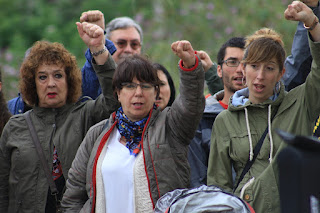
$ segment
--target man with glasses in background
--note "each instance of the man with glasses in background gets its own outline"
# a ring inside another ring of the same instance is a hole
[[[82,15],[82,21],[88,21],[92,22],[100,26],[105,32],[106,40],[106,44],[110,43],[110,41],[115,45],[116,49],[112,56],[113,60],[118,64],[121,60],[123,58],[136,54],[141,55],[141,50],[143,38],[143,32],[141,26],[129,17],[119,17],[112,20],[105,26],[104,23],[104,16],[99,15],[99,11],[92,11],[86,16]],[[101,93],[101,88],[97,77],[92,68],[92,54],[87,50],[86,56],[87,60],[85,72],[82,72],[82,90],[83,96],[88,96],[95,100]]]
[[[206,103],[202,118],[195,135],[189,146],[188,160],[191,168],[190,185],[192,187],[197,187],[203,184],[207,184],[207,174],[208,160],[210,148],[210,141],[213,123],[217,115],[222,111],[228,108],[228,103],[230,98],[236,91],[246,87],[245,80],[241,68],[240,63],[244,55],[245,41],[244,37],[233,37],[223,44],[218,53],[217,58],[217,74],[222,80],[224,89],[206,98]],[[213,63],[209,57],[205,52],[198,51],[200,58],[213,66]]]
[[[117,51],[111,56],[117,64],[121,59],[134,54],[141,54],[141,48],[143,37],[143,33],[141,27],[135,21],[128,17],[119,17],[112,20],[107,24],[106,29],[106,38],[112,41],[116,45]]]

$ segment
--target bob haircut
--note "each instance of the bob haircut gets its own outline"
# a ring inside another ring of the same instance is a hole
[[[123,59],[119,64],[116,69],[113,77],[112,86],[114,93],[115,97],[118,98],[117,95],[117,91],[120,91],[122,88],[122,83],[131,82],[135,77],[138,81],[152,84],[155,88],[158,96],[159,94],[160,88],[159,90],[160,81],[157,74],[157,71],[149,60],[142,56],[135,54],[136,55],[129,56]]]
[[[154,67],[157,71],[159,70],[163,72],[167,78],[170,89],[170,98],[168,102],[167,106],[171,106],[173,103],[175,99],[175,94],[176,92],[173,80],[170,74],[166,68],[162,65],[158,63],[154,63],[153,65]]]
[[[247,47],[245,51],[244,58],[242,62],[246,65],[247,64],[257,63],[270,61],[271,59],[275,58],[279,66],[279,71],[281,72],[283,70],[286,54],[284,47],[283,41],[281,40],[281,36],[273,30],[266,28],[264,28],[257,31],[251,36],[247,37],[246,44]]]
[[[35,77],[38,67],[44,64],[49,65],[62,65],[65,69],[67,80],[67,86],[68,90],[66,103],[73,103],[77,102],[81,94],[81,72],[77,65],[75,56],[74,56],[68,51],[65,48],[62,44],[56,42],[52,43],[47,41],[37,41],[32,47],[29,54],[24,60],[20,69],[20,75],[21,79],[19,83],[19,86],[23,99],[28,105],[33,106],[37,105],[39,101],[36,88]]]

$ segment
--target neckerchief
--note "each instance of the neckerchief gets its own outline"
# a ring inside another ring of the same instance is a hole
[[[124,113],[122,107],[121,107],[117,110],[115,120],[117,121],[117,125],[116,125],[120,133],[120,135],[126,139],[126,146],[129,150],[131,155],[137,156],[141,149],[141,148],[142,140],[141,142],[142,134],[143,130],[147,121],[149,117],[149,112],[148,116],[138,121],[133,122],[129,120],[129,119]],[[154,105],[153,109],[155,109],[157,105]]]

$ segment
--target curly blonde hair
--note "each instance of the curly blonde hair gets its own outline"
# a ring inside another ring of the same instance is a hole
[[[286,53],[284,48],[284,44],[282,40],[282,36],[275,31],[269,28],[262,28],[251,35],[246,37],[246,42],[245,49],[246,47],[244,58],[243,60],[244,64],[249,64],[269,61],[274,58],[276,59],[279,66],[281,72],[284,66],[284,62],[286,57]]]
[[[76,62],[76,58],[61,44],[56,42],[52,43],[47,41],[37,41],[32,47],[29,54],[26,57],[21,66],[20,71],[20,77],[19,88],[22,95],[23,99],[28,105],[33,106],[37,105],[39,101],[36,88],[35,77],[38,67],[44,64],[50,65],[55,64],[61,65],[65,68],[65,72],[67,77],[68,90],[66,103],[75,103],[79,98],[81,94],[81,72]]]

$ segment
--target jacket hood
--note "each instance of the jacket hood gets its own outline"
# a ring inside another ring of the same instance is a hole
[[[285,92],[283,83],[280,80],[280,91],[277,93],[273,95],[267,100],[261,103],[257,104],[253,104],[249,99],[249,89],[247,88],[242,89],[235,92],[233,96],[230,99],[229,109],[232,111],[242,110],[246,107],[251,106],[259,107],[263,108],[269,106],[267,105],[275,106],[279,106],[284,98],[286,92]]]
[[[224,90],[222,90],[211,96],[209,96],[206,100],[204,112],[204,114],[217,114],[221,112],[221,111],[225,109],[220,105],[219,101],[223,99],[224,95]]]

